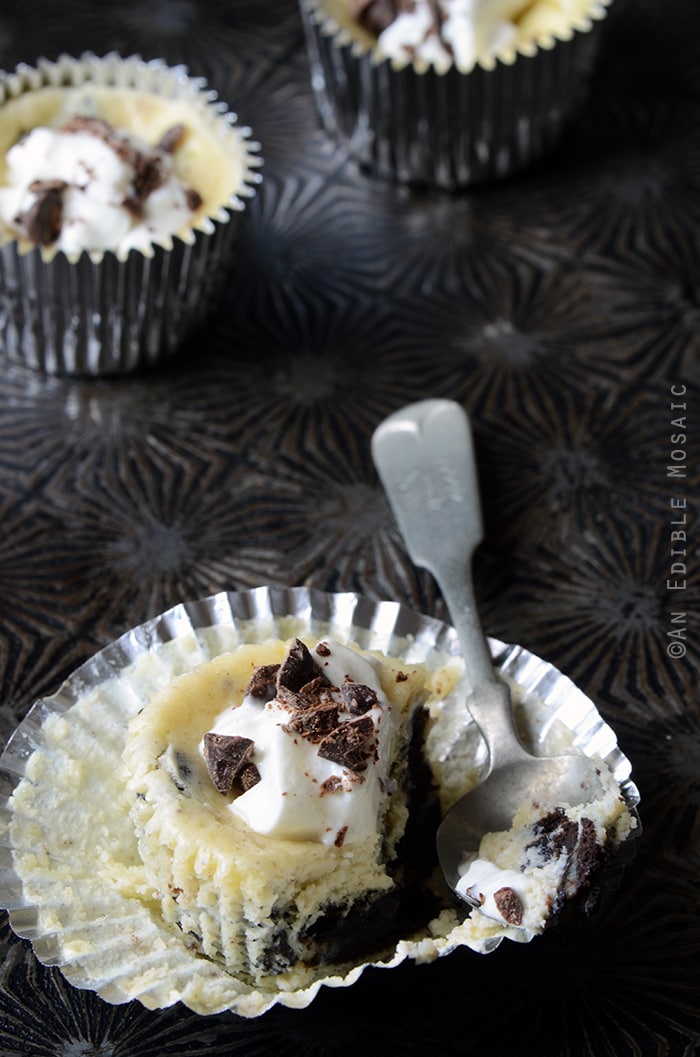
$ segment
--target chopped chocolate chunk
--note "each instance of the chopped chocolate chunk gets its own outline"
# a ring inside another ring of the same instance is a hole
[[[370,717],[365,716],[359,719],[342,723],[324,737],[320,743],[318,752],[320,756],[356,772],[365,770],[370,759],[376,753],[376,739],[372,737],[374,730],[374,725]]]
[[[181,144],[186,132],[185,124],[177,123],[165,130],[157,144],[157,149],[167,153],[173,153],[178,149]]]
[[[203,199],[200,193],[194,188],[188,188],[186,191],[186,199],[188,207],[193,212],[200,208],[203,202]]]
[[[233,791],[245,791],[235,787],[245,767],[250,763],[255,744],[251,739],[241,736],[230,736],[209,732],[204,735],[204,755],[210,777],[217,790],[228,797]]]
[[[305,707],[310,707],[333,700],[331,693],[332,685],[326,676],[321,673],[300,688],[299,695]]]
[[[297,734],[312,743],[318,743],[338,725],[338,707],[332,700],[309,707],[304,707],[295,711],[289,722],[284,728],[287,732]]]
[[[395,680],[397,683],[404,682],[408,680],[408,675],[402,671],[398,671],[395,676]]]
[[[135,172],[133,180],[133,186],[137,199],[144,200],[154,191],[164,183],[165,173],[163,162],[157,155],[148,155],[137,153],[134,164]]]
[[[47,181],[38,192],[38,197],[29,210],[22,214],[19,219],[21,224],[25,227],[28,237],[33,243],[43,246],[49,246],[60,236],[63,218],[63,187],[57,186],[58,181]]]
[[[319,656],[323,657],[327,657],[331,655],[331,650],[326,642],[322,641],[317,644],[315,651]]]
[[[347,833],[348,827],[347,825],[340,828],[337,832],[336,837],[334,841],[334,845],[339,848],[343,845]]]
[[[497,890],[494,894],[494,901],[499,911],[506,922],[516,926],[520,926],[523,918],[523,905],[517,893],[511,887],[504,887]]]
[[[261,777],[258,768],[253,762],[250,761],[245,764],[234,778],[233,787],[234,792],[243,793],[261,781]]]
[[[399,10],[399,5],[396,0],[353,0],[353,14],[362,27],[376,36],[380,35],[396,18]]]
[[[279,671],[279,664],[258,665],[254,669],[246,690],[246,694],[255,697],[264,698],[267,700],[273,699],[276,683],[277,675]]]
[[[378,700],[376,692],[368,686],[348,681],[342,684],[340,688],[341,697],[348,711],[355,715],[361,715],[367,712],[377,704]]]
[[[284,686],[278,684],[275,700],[291,711],[295,711],[304,707],[304,703],[300,695]]]
[[[298,691],[318,675],[318,669],[307,647],[298,637],[291,645],[287,654],[280,667],[278,675],[278,687],[283,686],[293,691]]]
[[[127,196],[122,201],[122,205],[132,216],[136,221],[140,220],[143,214],[143,203],[134,197],[132,196]]]

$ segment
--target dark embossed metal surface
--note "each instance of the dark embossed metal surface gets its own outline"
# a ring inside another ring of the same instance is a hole
[[[294,0],[114,0],[21,0],[0,6],[0,66],[89,49],[156,56],[206,77],[263,144],[264,182],[246,217],[240,253],[210,326],[166,370],[110,382],[60,380],[13,368],[0,372],[0,734],[5,740],[35,698],[54,689],[76,665],[119,634],[180,600],[268,582],[356,590],[445,617],[441,599],[428,575],[411,567],[376,480],[368,440],[382,416],[424,396],[453,396],[473,415],[488,535],[477,559],[477,589],[488,632],[537,652],[580,684],[615,728],[641,791],[645,831],[619,892],[596,920],[482,957],[464,951],[432,965],[369,972],[353,988],[322,993],[306,1011],[273,1010],[256,1021],[111,1005],[68,986],[58,971],[42,967],[1,918],[0,1053],[9,1057],[129,1057],[193,1055],[536,1055],[540,1057],[691,1057],[700,1040],[700,709],[700,525],[697,501],[700,487],[700,8],[695,0],[619,0],[610,22],[588,106],[553,157],[517,179],[454,196],[413,192],[369,179],[343,158],[318,126]]]

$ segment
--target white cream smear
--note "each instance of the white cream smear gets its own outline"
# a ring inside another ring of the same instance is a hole
[[[251,760],[259,772],[259,782],[230,800],[229,810],[257,833],[276,839],[317,841],[327,844],[345,843],[376,837],[380,799],[389,789],[388,761],[393,758],[392,747],[397,734],[397,723],[388,700],[382,690],[376,667],[370,659],[334,641],[325,641],[310,651],[314,661],[333,686],[330,696],[338,703],[339,728],[360,722],[371,731],[365,744],[368,748],[357,770],[325,757],[323,740],[315,742],[289,728],[294,713],[272,693],[267,700],[248,693],[239,705],[226,709],[217,718],[210,733],[229,737],[250,739],[254,744]],[[345,708],[338,688],[347,682],[371,689],[376,700],[365,712],[352,714]]]
[[[162,242],[190,224],[193,212],[188,190],[175,173],[171,154],[144,143],[120,131],[117,137],[131,149],[123,152],[89,131],[71,131],[37,126],[7,152],[5,186],[0,188],[0,219],[18,238],[49,245],[49,239],[33,237],[25,219],[40,207],[47,183],[56,184],[54,194],[59,196],[60,229],[50,243],[70,256],[85,251],[112,251],[121,256],[134,249],[146,252],[154,241]],[[146,157],[157,157],[161,182],[138,201],[137,211],[126,203],[133,200],[137,170],[130,160],[135,151]]]

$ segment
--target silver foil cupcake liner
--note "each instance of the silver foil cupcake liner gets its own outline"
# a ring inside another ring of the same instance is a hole
[[[421,71],[410,65],[399,68],[359,44],[326,13],[323,0],[300,0],[314,93],[322,124],[369,173],[407,184],[453,190],[506,177],[531,165],[549,152],[584,101],[599,45],[605,6],[590,21],[589,29],[573,31],[569,40],[552,39],[548,47],[539,47],[534,54],[518,54],[513,62],[496,61],[490,69],[478,64],[466,74],[453,67],[440,74],[432,67]]]
[[[484,757],[480,736],[464,705],[467,688],[454,629],[441,621],[415,613],[393,602],[376,602],[353,593],[329,594],[312,589],[262,587],[242,592],[225,592],[176,607],[124,634],[76,670],[54,694],[34,704],[0,756],[0,891],[14,931],[31,942],[38,960],[58,967],[75,987],[93,990],[111,1004],[137,999],[148,1008],[164,1008],[179,1001],[202,1015],[227,1010],[250,1018],[278,1004],[296,1009],[308,1006],[322,986],[344,987],[353,984],[370,964],[389,969],[409,960],[426,963],[463,946],[484,954],[498,946],[500,938],[468,939],[458,913],[447,909],[418,935],[408,936],[374,962],[361,962],[342,975],[325,975],[301,990],[259,991],[188,948],[184,938],[159,920],[146,893],[137,898],[138,884],[129,858],[138,856],[123,792],[119,787],[119,765],[129,719],[172,678],[234,646],[268,637],[288,638],[302,628],[319,637],[330,636],[442,671],[452,664],[462,673],[442,701],[440,754],[460,753],[467,767],[477,770]],[[631,765],[592,702],[556,669],[523,649],[490,640],[495,663],[517,686],[529,718],[528,738],[534,751],[556,751],[551,732],[559,726],[569,746],[603,759],[615,777],[630,811],[635,815],[639,796],[631,777]],[[63,807],[73,813],[71,841],[56,827],[57,813],[46,819],[17,804],[17,792],[36,782],[34,760],[47,743],[49,729],[61,749],[54,763],[75,773],[76,793]],[[78,791],[88,747],[101,760],[97,797]],[[100,714],[91,718],[74,706],[101,687]],[[106,856],[113,856],[117,867],[111,886],[94,884]],[[628,839],[609,883],[616,885],[633,842]],[[112,798],[102,811],[99,801]]]
[[[187,240],[179,236],[153,245],[151,256],[134,249],[123,259],[111,251],[84,253],[72,258],[60,251],[52,255],[35,246],[25,253],[14,238],[0,239],[0,354],[7,360],[53,374],[100,376],[130,372],[155,365],[176,352],[186,338],[200,325],[219,290],[231,255],[240,216],[260,179],[260,146],[202,79],[190,77],[184,67],[168,67],[158,60],[144,61],[138,56],[123,58],[113,53],[101,58],[87,52],[78,58],[63,55],[55,62],[40,60],[36,67],[20,65],[12,72],[0,72],[0,114],[4,104],[44,87],[78,88],[91,85],[140,91],[182,104],[215,133],[217,140],[243,158],[243,178],[233,194],[194,224]]]

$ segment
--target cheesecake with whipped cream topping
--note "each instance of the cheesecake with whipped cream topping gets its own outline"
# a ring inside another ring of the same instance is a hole
[[[25,245],[38,245],[46,254],[61,250],[71,258],[83,252],[112,251],[121,259],[134,249],[148,253],[149,247],[185,233],[228,198],[242,180],[244,150],[235,165],[207,129],[197,125],[195,112],[171,100],[155,98],[133,90],[91,85],[73,89],[48,87],[6,103],[0,110],[0,233]]]
[[[0,219],[18,239],[73,254],[86,250],[111,250],[121,256],[133,249],[145,250],[155,240],[166,238],[188,226],[202,203],[202,197],[195,187],[186,186],[177,174],[173,156],[188,133],[182,122],[169,127],[154,146],[113,126],[100,117],[78,114],[56,128],[35,127],[12,146],[5,157],[5,185],[0,188]]]
[[[411,839],[410,800],[417,783],[424,797],[430,788],[422,758],[422,705],[427,690],[424,670],[326,639],[310,646],[298,639],[241,646],[194,669],[153,698],[131,724],[124,757],[133,820],[145,873],[164,920],[181,931],[192,948],[221,963],[235,976],[257,986],[273,976],[278,987],[303,985],[322,965],[343,967],[363,953],[378,954],[404,933],[416,899],[414,868],[419,858],[429,871],[435,856],[407,853],[405,841]]]

